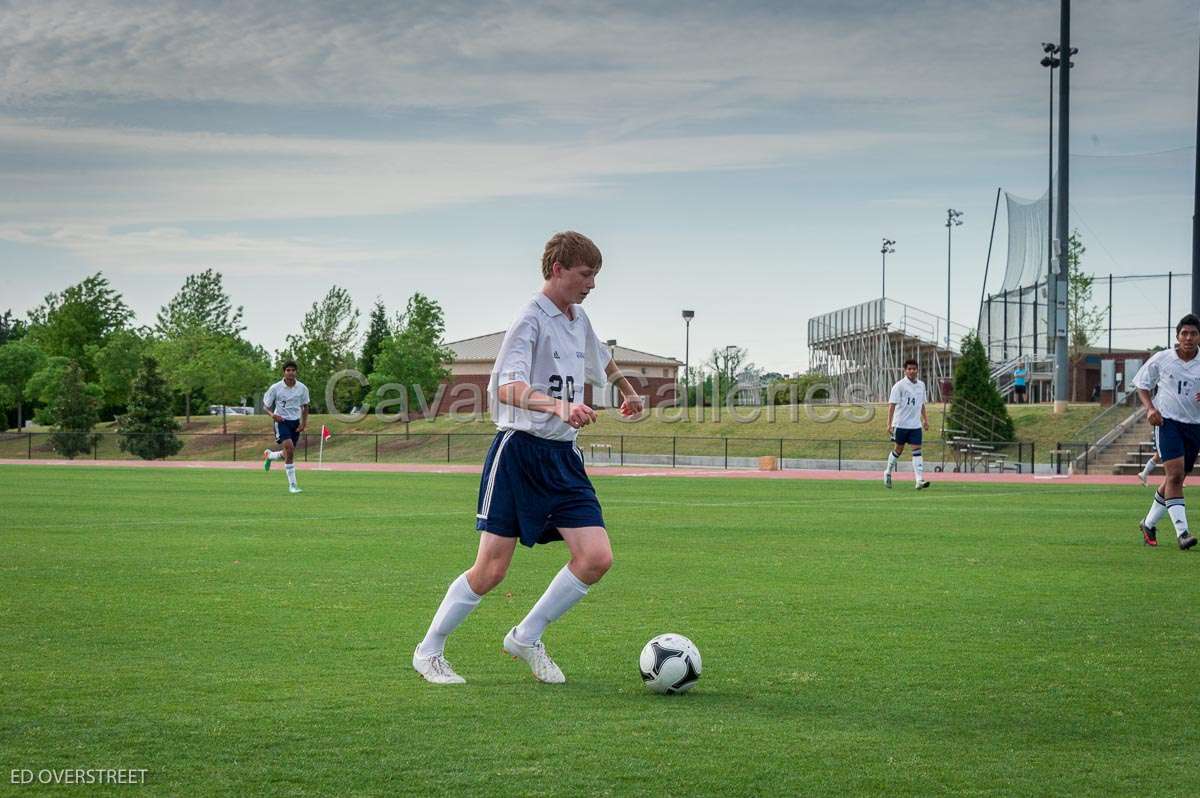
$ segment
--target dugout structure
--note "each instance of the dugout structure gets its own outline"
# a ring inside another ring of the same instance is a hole
[[[864,400],[874,402],[886,402],[892,385],[903,377],[903,362],[911,358],[918,362],[920,377],[926,382],[930,401],[942,401],[942,382],[952,379],[954,366],[959,356],[961,339],[971,328],[953,323],[950,330],[950,346],[946,347],[946,319],[894,300],[879,298],[809,318],[807,331],[810,370],[826,377],[836,400]]]

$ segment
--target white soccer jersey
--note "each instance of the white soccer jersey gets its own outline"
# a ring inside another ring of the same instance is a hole
[[[1142,366],[1134,377],[1133,384],[1136,388],[1150,390],[1158,389],[1153,401],[1154,406],[1164,417],[1191,424],[1200,424],[1200,403],[1193,398],[1200,390],[1200,354],[1187,362],[1180,359],[1174,349],[1160,351],[1153,355]]]
[[[301,407],[311,403],[308,389],[302,382],[296,381],[295,386],[289,387],[284,381],[280,380],[269,387],[263,398],[263,405],[285,420],[299,420],[301,416]]]
[[[927,393],[925,383],[919,379],[914,382],[905,377],[894,384],[890,392],[889,403],[895,405],[892,424],[895,428],[916,429],[923,426],[921,416],[922,408],[926,402]]]
[[[514,382],[524,382],[556,399],[565,398],[569,401],[582,402],[585,381],[599,387],[606,384],[606,368],[610,358],[610,352],[593,330],[590,321],[580,305],[572,305],[573,320],[567,318],[548,297],[539,292],[518,315],[506,334],[490,378],[489,389],[489,409],[498,428],[520,430],[546,439],[573,441],[579,432],[551,412],[527,410],[498,402],[497,390],[500,386]]]

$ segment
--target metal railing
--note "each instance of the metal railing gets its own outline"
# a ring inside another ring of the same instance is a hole
[[[733,469],[772,467],[782,469],[867,470],[882,468],[892,443],[887,440],[723,437],[719,436],[656,436],[591,434],[584,432],[576,441],[589,466],[625,465]],[[482,464],[495,433],[485,432],[443,433],[399,433],[338,433],[325,442],[322,457],[325,463],[453,463]],[[927,440],[924,445],[925,463],[940,463],[931,470],[1031,472],[1035,468],[1036,451],[1034,442],[973,441],[978,447],[991,453],[990,458],[964,458],[953,441]],[[177,432],[176,436],[183,444],[178,454],[165,459],[184,461],[249,461],[262,459],[264,449],[278,448],[271,433]],[[50,432],[0,433],[0,459],[64,459],[54,449]],[[121,450],[120,442],[128,433],[97,432],[89,451],[75,459],[110,460],[138,460],[137,456]],[[297,461],[313,463],[318,459],[319,432],[302,433],[296,449]]]

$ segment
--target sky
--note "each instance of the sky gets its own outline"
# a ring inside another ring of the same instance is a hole
[[[1033,199],[1046,189],[1049,72],[1040,66],[1041,42],[1059,40],[1058,3],[1029,1],[603,2],[134,2],[0,1],[0,308],[23,314],[52,292],[102,270],[146,325],[191,273],[214,267],[245,314],[248,338],[274,351],[299,327],[304,311],[335,284],[348,288],[366,317],[376,297],[394,312],[417,290],[442,303],[449,341],[502,330],[540,285],[540,255],[551,233],[574,228],[595,239],[605,263],[586,308],[600,334],[633,348],[684,359],[683,308],[693,309],[691,363],[715,348],[738,344],[760,368],[788,373],[806,368],[806,319],[880,295],[880,238],[897,240],[887,264],[888,296],[941,315],[946,307],[946,208],[965,213],[952,244],[951,317],[974,323],[983,284],[997,187]],[[1185,0],[1075,2],[1072,23],[1071,220],[1089,246],[1084,270],[1121,274],[1190,270],[1200,11]],[[1005,222],[1001,206],[989,282],[994,291],[1003,269]]]

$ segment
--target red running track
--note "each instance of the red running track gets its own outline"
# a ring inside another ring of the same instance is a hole
[[[704,469],[692,468],[593,466],[589,472],[594,476],[647,477],[747,478],[797,480],[881,480],[881,473],[874,471],[790,470],[778,471]],[[1085,475],[1059,476],[1006,473],[977,473],[927,472],[927,478],[933,482],[1052,485],[1138,485],[1136,477],[1112,475]],[[262,462],[198,461],[89,460],[36,460],[0,458],[0,465],[19,465],[77,467],[169,468],[198,469],[262,469]],[[300,463],[300,471],[316,470],[356,472],[462,474],[479,475],[482,465],[423,464],[332,463],[320,469],[313,463]],[[911,476],[910,471],[896,474],[896,482],[901,487]]]

